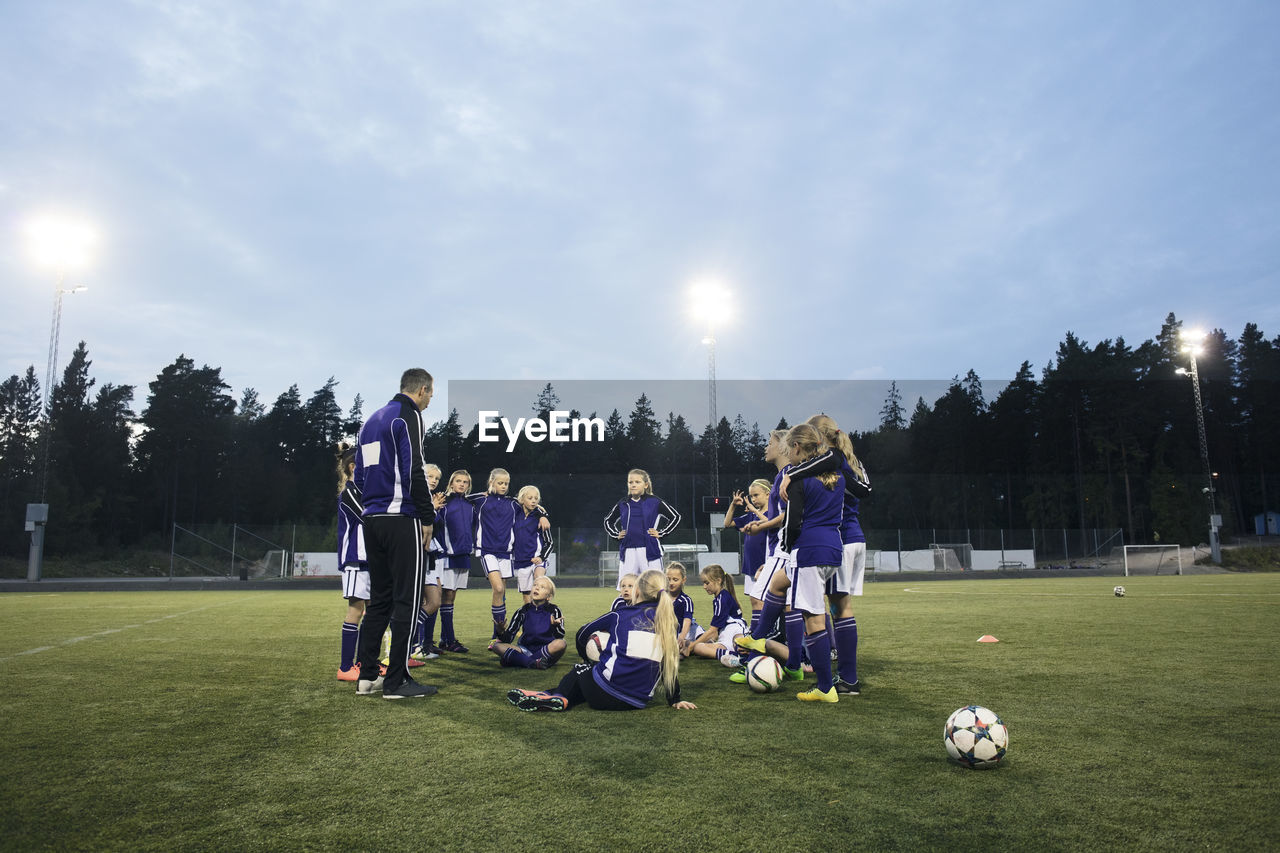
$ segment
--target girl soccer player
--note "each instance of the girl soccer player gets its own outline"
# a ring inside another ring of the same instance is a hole
[[[735,650],[734,639],[746,632],[746,628],[732,578],[720,565],[712,564],[705,567],[700,573],[703,588],[713,599],[713,614],[710,626],[691,643],[688,650],[691,655],[716,659],[726,666],[732,668],[740,664]]]
[[[619,582],[623,574],[638,573],[651,569],[661,570],[662,549],[659,540],[674,530],[681,520],[680,514],[666,502],[653,494],[651,479],[645,470],[636,468],[627,473],[627,496],[618,502],[605,519],[604,526],[609,535],[619,540]]]
[[[626,574],[619,581],[620,588],[619,593],[611,605],[610,613],[634,604],[634,593],[638,579],[635,574]],[[588,656],[588,644],[593,631],[588,630],[589,623],[580,628],[575,635],[575,645],[581,659],[585,661],[594,660]]]
[[[866,538],[859,521],[859,503],[872,491],[865,469],[855,453],[848,435],[840,430],[834,420],[825,414],[811,416],[807,422],[816,429],[829,449],[792,469],[788,475],[791,480],[838,469],[844,477],[843,510],[840,530],[843,553],[839,572],[828,582],[827,593],[834,617],[833,634],[838,663],[838,676],[835,683],[837,693],[859,695],[861,687],[857,673],[857,627],[852,606],[852,596],[862,596],[865,568]]]
[[[770,438],[765,450],[765,460],[775,464],[777,472],[770,489],[766,503],[767,520],[750,522],[742,529],[745,534],[765,534],[765,562],[756,575],[749,592],[752,608],[751,634],[757,638],[775,634],[775,623],[761,624],[760,619],[764,600],[772,575],[789,571],[789,555],[779,548],[779,531],[785,519],[781,486],[786,473],[789,469],[787,441],[789,430],[776,429],[770,432]],[[804,623],[801,614],[786,606],[778,616],[782,616],[782,631],[785,635],[786,645],[779,644],[775,647],[789,651],[783,663],[784,675],[793,680],[803,680]],[[739,683],[746,683],[746,674],[744,669],[730,676],[730,680]]]
[[[678,678],[680,654],[676,636],[675,617],[663,572],[649,569],[639,577],[635,595],[637,603],[607,613],[585,626],[583,630],[608,636],[599,661],[575,665],[554,690],[545,693],[512,688],[507,694],[508,700],[519,709],[527,711],[564,711],[581,703],[598,710],[628,710],[644,708],[661,682],[669,705],[680,710],[696,709],[695,704],[681,699]]]
[[[355,660],[358,643],[359,627],[370,593],[370,578],[365,559],[363,535],[361,494],[353,479],[356,448],[345,448],[340,451],[337,465],[338,487],[338,559],[343,571],[343,595],[349,605],[342,625],[340,666],[336,678],[341,681],[358,681],[360,668]]]
[[[434,642],[434,630],[441,602],[441,594],[439,561],[440,549],[433,530],[433,536],[424,546],[427,558],[421,606],[415,628],[414,647],[410,658],[421,661],[439,658],[439,649]],[[438,490],[442,472],[439,466],[429,462],[424,467],[428,484],[432,492],[433,505],[437,513],[443,507],[444,497]]]
[[[521,488],[516,499],[520,509],[515,516],[512,552],[513,570],[525,604],[530,603],[532,586],[535,579],[546,575],[545,561],[551,551],[553,543],[550,533],[539,526],[541,518],[536,511],[540,506],[540,491],[534,486],[528,485]]]
[[[446,490],[444,505],[437,513],[434,529],[434,537],[443,556],[437,568],[440,576],[441,602],[439,612],[441,624],[441,638],[439,648],[447,652],[466,653],[470,650],[457,640],[453,623],[454,606],[457,590],[466,588],[474,545],[474,510],[467,498],[471,485],[471,476],[464,468],[451,473]]]
[[[615,610],[633,603],[633,597],[636,584],[638,578],[636,574],[629,573],[619,578],[619,594],[612,604],[610,609]]]
[[[510,473],[501,468],[493,468],[490,473],[487,491],[474,493],[467,496],[475,511],[475,551],[480,557],[492,591],[491,615],[493,622],[493,639],[497,639],[505,627],[507,615],[505,601],[506,581],[514,577],[512,562],[512,550],[516,517],[522,507],[507,493],[510,483]],[[545,522],[545,511],[535,506],[535,510],[539,515],[539,525],[545,524],[549,529],[549,522]]]
[[[786,491],[786,521],[779,542],[780,550],[790,554],[793,566],[788,574],[775,572],[769,581],[760,622],[765,624],[781,610],[787,593],[792,609],[803,614],[806,646],[818,685],[814,689],[800,693],[797,698],[806,701],[838,702],[839,694],[835,691],[830,658],[831,642],[826,630],[824,594],[828,580],[836,574],[843,557],[840,531],[843,509],[844,476],[836,472],[828,472],[813,477],[791,480]],[[801,424],[791,430],[788,439],[789,456],[793,465],[799,465],[818,454],[822,446],[821,436],[811,425]],[[737,646],[765,652],[764,641],[747,635],[736,639]]]
[[[740,570],[745,589],[750,594],[754,577],[764,564],[767,533],[752,525],[756,522],[768,521],[766,510],[771,483],[763,478],[752,481],[745,496],[740,490],[734,492],[732,501],[724,520],[724,527],[742,530],[742,552]],[[745,528],[752,526],[752,532],[746,533]]]
[[[682,653],[687,657],[689,644],[702,630],[693,619],[694,609],[692,598],[683,590],[688,576],[684,565],[678,562],[672,562],[667,565],[665,572],[668,593],[671,597],[676,618],[677,631]]]
[[[517,610],[502,636],[488,645],[489,650],[498,655],[502,666],[547,669],[563,655],[566,647],[563,616],[559,608],[551,602],[555,592],[555,585],[547,576],[540,576],[531,583],[530,601]],[[515,640],[519,634],[519,644]]]

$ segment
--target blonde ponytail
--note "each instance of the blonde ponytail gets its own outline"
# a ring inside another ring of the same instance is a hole
[[[638,602],[655,601],[654,633],[656,643],[660,651],[659,667],[661,679],[669,697],[674,695],[677,682],[680,654],[678,631],[679,627],[676,621],[672,598],[666,590],[666,576],[662,571],[652,569],[644,572],[637,582],[635,594]]]
[[[822,413],[809,418],[807,423],[816,429],[826,443],[841,452],[850,466],[861,479],[866,479],[865,471],[853,448],[851,440],[846,432],[840,431],[834,419]]]

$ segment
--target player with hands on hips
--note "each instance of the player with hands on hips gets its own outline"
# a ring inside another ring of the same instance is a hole
[[[604,526],[608,534],[619,541],[619,581],[624,574],[631,573],[639,574],[650,569],[661,570],[662,547],[659,540],[674,530],[682,518],[670,504],[653,494],[651,479],[646,471],[637,468],[629,471],[627,477],[627,496],[616,504],[605,519]]]

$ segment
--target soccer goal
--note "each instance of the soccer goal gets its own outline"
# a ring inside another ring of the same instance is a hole
[[[1182,564],[1181,549],[1179,545],[1125,545],[1123,550],[1124,558],[1124,576],[1137,575],[1182,575]]]
[[[968,571],[973,569],[973,549],[971,543],[930,543],[929,547],[934,553],[934,571]]]

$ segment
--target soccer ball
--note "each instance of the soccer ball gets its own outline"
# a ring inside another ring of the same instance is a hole
[[[1122,586],[1116,586],[1113,590],[1116,597],[1124,597],[1126,592],[1125,588]]]
[[[777,660],[767,656],[757,656],[747,666],[747,683],[751,690],[758,693],[766,693],[776,691],[781,683],[782,675],[781,667]]]
[[[585,644],[587,658],[594,663],[599,661],[603,651],[607,646],[611,637],[607,632],[597,631],[592,634],[587,640]]]
[[[969,767],[980,769],[991,767],[998,763],[1006,754],[1009,740],[1007,727],[994,712],[982,706],[970,705],[957,710],[947,719],[944,729],[944,745],[951,758]]]

